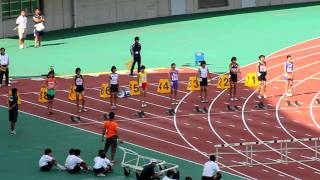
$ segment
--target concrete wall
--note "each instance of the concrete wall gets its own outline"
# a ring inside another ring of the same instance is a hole
[[[202,9],[198,9],[198,0],[186,0],[187,4],[187,13],[191,13],[189,14],[195,13],[199,13],[217,11],[221,11],[225,10],[238,9],[242,8],[242,1],[240,0],[229,0],[229,2],[228,6],[222,7],[212,8]],[[276,5],[287,4],[299,3],[310,2],[315,2],[320,0],[255,0],[256,5],[257,7],[266,6]]]
[[[46,31],[49,31],[61,29],[71,28],[75,25],[78,27],[110,23],[129,21],[168,16],[171,14],[171,0],[44,0],[44,9],[45,17],[47,21],[46,26]],[[188,14],[235,9],[241,9],[242,0],[229,0],[228,6],[222,7],[202,9],[198,9],[198,0],[186,0],[186,13]],[[15,18],[2,20],[1,13],[0,14],[0,38],[3,37],[16,36],[17,32],[12,30],[15,26]],[[320,1],[318,0],[255,0],[257,6],[264,6],[284,4]],[[28,26],[28,32],[30,35],[33,31],[33,23],[30,15]]]

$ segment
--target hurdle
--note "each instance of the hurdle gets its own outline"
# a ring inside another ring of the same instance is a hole
[[[290,139],[282,140],[259,141],[251,142],[230,143],[224,144],[220,144],[214,145],[215,151],[214,155],[216,156],[217,162],[225,156],[232,155],[241,155],[237,152],[231,152],[231,148],[235,148],[239,151],[246,156],[244,160],[239,162],[234,162],[235,164],[228,165],[228,167],[237,167],[246,166],[250,167],[263,164],[265,165],[278,164],[285,164],[297,162],[307,162],[320,161],[319,153],[320,147],[320,137],[315,137],[313,138]],[[268,161],[264,161],[256,160],[260,163],[255,162],[254,156],[259,156],[260,153],[274,152],[274,149],[280,153],[278,159],[265,158]],[[295,158],[295,161],[288,159],[288,155],[295,151],[312,151],[313,156],[304,158],[302,157],[298,159]],[[310,144],[309,148],[305,147],[293,147],[298,143],[302,142]],[[273,149],[263,146],[267,145],[278,146],[276,147],[272,147]]]

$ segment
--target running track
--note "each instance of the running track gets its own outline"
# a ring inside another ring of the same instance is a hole
[[[267,59],[269,69],[267,93],[269,97],[264,102],[271,107],[267,110],[257,110],[255,106],[257,102],[255,89],[250,89],[239,83],[238,94],[241,100],[235,103],[228,102],[228,91],[215,88],[216,79],[210,83],[209,97],[213,97],[212,101],[204,106],[209,108],[209,114],[200,114],[194,111],[193,104],[199,104],[198,92],[191,93],[186,91],[186,82],[189,76],[196,72],[186,68],[181,73],[179,95],[181,100],[176,109],[176,116],[170,116],[165,113],[167,109],[171,108],[169,96],[156,93],[156,84],[159,78],[168,78],[165,70],[150,74],[148,78],[152,83],[149,87],[150,92],[147,98],[148,106],[145,110],[146,118],[140,119],[134,114],[141,110],[138,96],[120,100],[116,112],[121,129],[120,134],[122,140],[165,153],[202,164],[207,160],[207,154],[215,152],[214,145],[225,143],[313,137],[319,137],[320,133],[319,128],[320,109],[316,101],[320,94],[320,89],[319,85],[320,75],[317,71],[320,64],[320,37],[312,40],[298,44],[272,54]],[[109,101],[98,97],[100,85],[106,81],[106,74],[97,76],[85,76],[86,86],[86,103],[89,111],[81,114],[82,123],[74,123],[69,120],[71,115],[77,115],[74,102],[67,100],[68,90],[73,79],[67,78],[58,78],[58,91],[55,101],[55,114],[51,116],[46,115],[46,104],[37,103],[38,92],[42,82],[35,79],[21,79],[14,81],[13,85],[21,90],[22,106],[21,111],[52,120],[89,131],[100,133],[102,124],[101,114],[110,111]],[[242,166],[229,168],[230,165],[244,161],[246,155],[242,153],[243,147],[230,148],[225,151],[233,153],[219,158],[223,170],[251,179],[314,179],[320,175],[320,162],[296,162],[285,164],[264,165],[263,163],[269,162],[279,159],[281,153],[275,149],[279,145],[259,145],[258,149],[270,151],[253,155],[253,161],[258,164],[252,167]],[[283,96],[284,82],[280,80],[283,76],[283,63],[287,54],[291,54],[295,60],[295,95],[289,99],[304,103],[299,107],[288,107],[285,102],[287,98]],[[311,157],[316,153],[312,148],[308,149],[311,143],[296,143],[292,146],[299,148],[305,148],[305,150],[291,152],[287,158],[293,161]],[[0,105],[5,105],[8,88],[0,88],[1,98]],[[244,77],[246,73],[255,71],[255,63],[241,68]],[[227,104],[240,106],[242,111],[232,112],[226,110]],[[121,76],[121,84],[127,85],[129,81],[128,76]]]

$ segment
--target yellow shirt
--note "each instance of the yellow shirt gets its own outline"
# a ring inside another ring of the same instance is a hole
[[[139,84],[141,85],[143,83],[147,83],[147,74],[148,73],[144,72],[145,73],[139,72]]]

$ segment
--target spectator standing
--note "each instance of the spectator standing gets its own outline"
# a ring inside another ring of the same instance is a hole
[[[43,16],[42,17],[40,9],[36,8],[38,9],[35,9],[35,15],[33,17],[33,22],[35,23],[34,28],[35,43],[35,47],[37,48],[41,46],[42,37],[44,33],[45,26],[44,25],[45,20]]]
[[[19,39],[19,48],[21,49],[25,48],[25,42],[27,26],[27,21],[26,12],[23,10],[21,10],[20,15],[16,20],[17,27]]]
[[[216,158],[214,155],[210,155],[209,160],[209,161],[204,164],[204,166],[202,176],[202,180],[216,180],[221,179],[221,176],[220,169],[217,163],[215,162]]]
[[[114,163],[115,161],[115,157],[118,141],[119,138],[118,133],[118,123],[114,121],[115,115],[115,113],[110,111],[108,119],[104,122],[102,134],[102,143],[104,140],[104,138],[106,138],[105,147],[105,153],[106,151],[106,154],[111,146],[111,162]]]
[[[2,47],[0,50],[0,87],[4,85],[2,84],[3,78],[4,74],[5,76],[5,85],[8,86],[12,86],[9,83],[9,57],[5,52],[5,48]]]
[[[134,40],[134,44],[132,45],[130,50],[132,58],[133,58],[133,61],[130,72],[130,76],[133,76],[133,72],[136,62],[138,65],[138,73],[140,72],[141,60],[141,53],[140,55],[141,49],[141,45],[139,41],[140,41],[139,37],[135,37]]]

